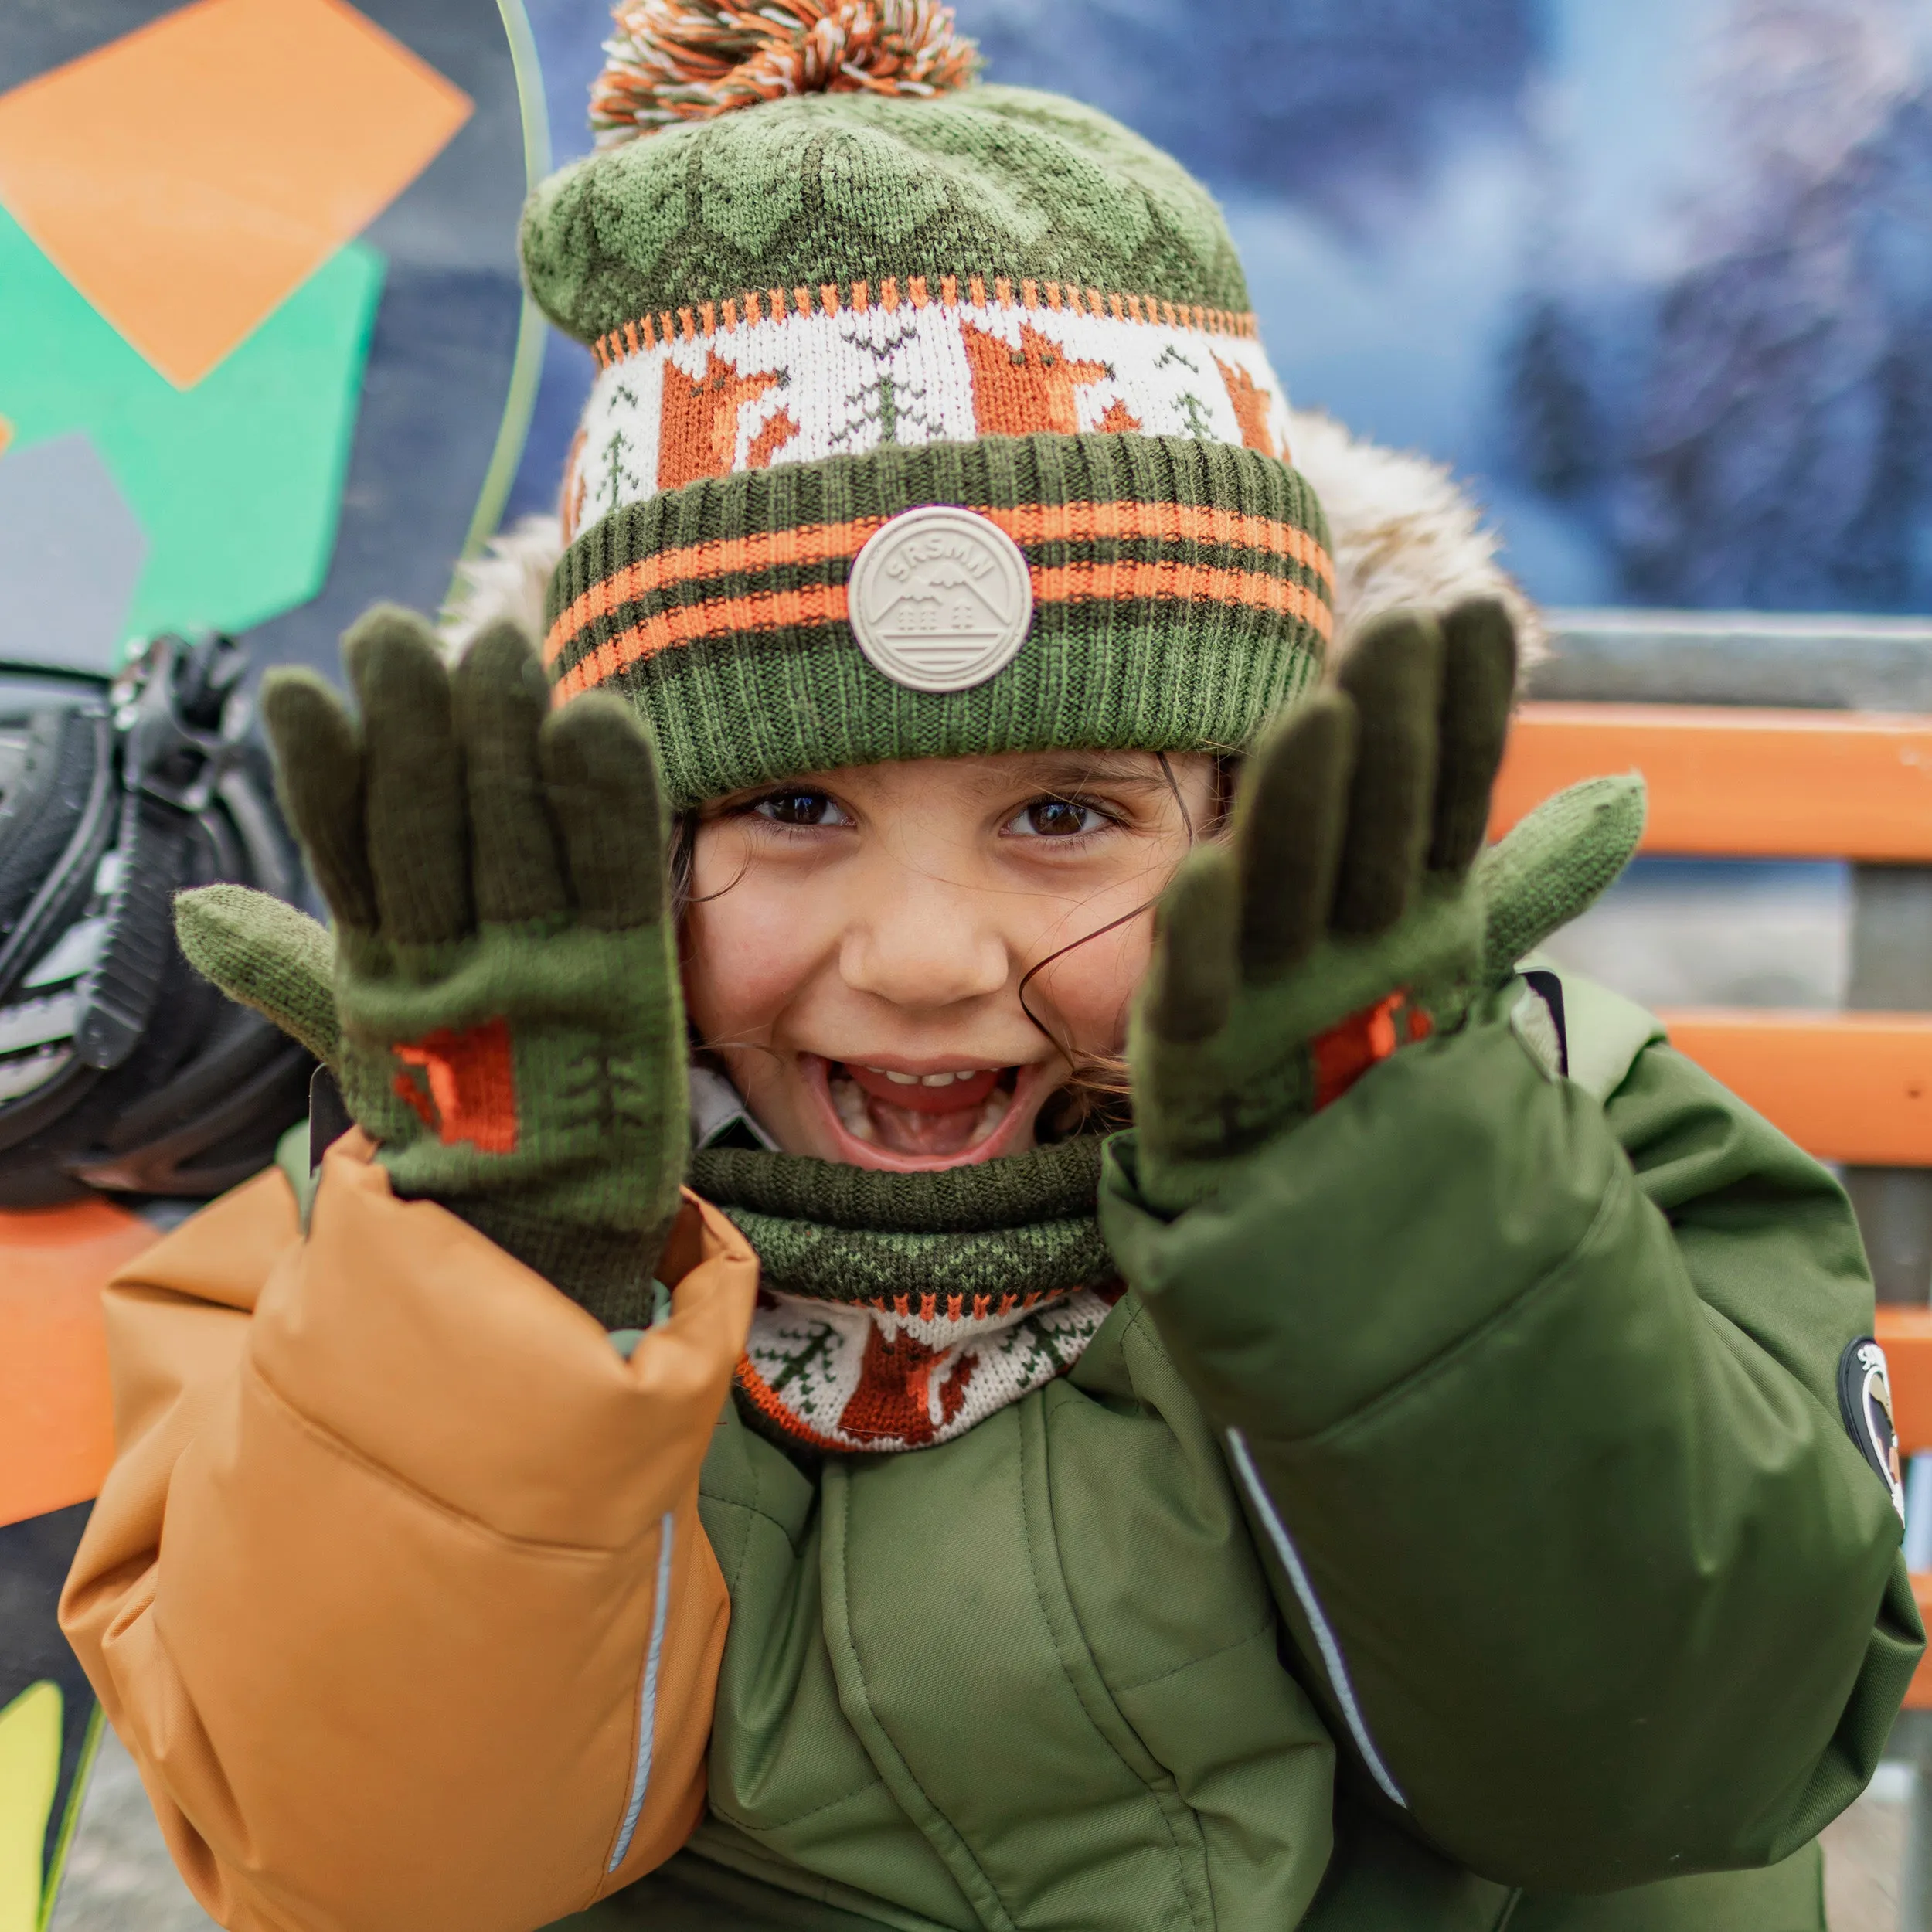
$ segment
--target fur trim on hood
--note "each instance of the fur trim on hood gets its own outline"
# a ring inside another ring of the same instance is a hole
[[[1418,606],[1440,612],[1471,596],[1500,597],[1515,620],[1523,668],[1548,655],[1544,630],[1536,610],[1495,560],[1500,539],[1447,468],[1413,454],[1397,452],[1357,438],[1325,413],[1291,411],[1293,460],[1316,492],[1329,522],[1335,567],[1335,653],[1344,655],[1366,621],[1396,607]],[[543,636],[545,587],[563,547],[557,517],[532,515],[491,539],[484,554],[459,564],[455,587],[441,614],[442,631],[457,655],[490,623],[508,617],[534,638]]]
[[[1341,424],[1322,413],[1291,411],[1292,461],[1315,490],[1329,523],[1335,568],[1335,652],[1343,655],[1367,622],[1395,608],[1419,607],[1439,614],[1472,597],[1496,596],[1508,607],[1516,625],[1521,670],[1548,655],[1546,632],[1538,611],[1495,559],[1502,539],[1448,468],[1412,452],[1399,452],[1354,437]]]

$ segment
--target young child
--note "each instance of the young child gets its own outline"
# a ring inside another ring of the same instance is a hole
[[[1641,815],[1634,781],[1580,787],[1479,859],[1515,672],[1511,621],[1494,600],[1366,624],[1320,689],[1334,569],[1217,213],[1174,163],[1070,101],[978,84],[943,12],[896,0],[683,14],[636,6],[596,98],[615,139],[536,196],[522,243],[535,294],[602,364],[572,464],[542,658],[499,626],[447,672],[426,625],[380,611],[348,643],[360,723],[316,679],[279,675],[264,708],[333,931],[230,887],[183,902],[183,943],[209,976],[277,1019],[332,1067],[355,1130],[218,1202],[124,1272],[108,1296],[121,1449],[66,1592],[64,1623],[206,1909],[248,1932],[526,1932],[549,1923],[828,1932],[1805,1932],[1823,1925],[1816,1834],[1869,1777],[1920,1645],[1876,1415],[1869,1283],[1835,1182],[1607,994],[1517,964],[1621,866]]]

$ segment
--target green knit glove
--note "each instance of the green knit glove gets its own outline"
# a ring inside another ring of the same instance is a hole
[[[1386,618],[1363,635],[1331,685],[1270,728],[1245,771],[1228,841],[1192,852],[1162,899],[1153,963],[1129,1032],[1141,1190],[1153,1206],[1178,1213],[1215,1190],[1228,1162],[1309,1117],[1400,1046],[1460,1024],[1478,994],[1506,977],[1522,952],[1582,909],[1622,869],[1642,828],[1643,788],[1637,778],[1594,781],[1551,801],[1478,865],[1513,695],[1516,654],[1511,620],[1498,602],[1461,605],[1441,623],[1407,613]]]
[[[177,919],[185,951],[207,976],[309,1043],[335,1069],[351,1116],[372,1136],[400,1196],[439,1201],[614,1328],[645,1325],[653,1268],[676,1213],[688,1147],[685,1032],[665,872],[666,818],[648,731],[621,700],[589,694],[553,713],[542,669],[526,641],[508,625],[486,632],[451,675],[427,624],[407,611],[378,607],[349,634],[344,654],[362,715],[359,731],[328,685],[305,670],[272,672],[262,699],[285,805],[333,915],[332,1006],[319,971],[327,941],[301,915],[232,888],[183,896]]]

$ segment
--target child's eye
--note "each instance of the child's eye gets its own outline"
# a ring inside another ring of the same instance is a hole
[[[769,794],[755,801],[751,808],[757,815],[776,824],[794,828],[808,828],[849,825],[852,821],[836,801],[822,792],[802,788],[791,788]]]
[[[1064,838],[1093,834],[1114,822],[1099,808],[1083,801],[1058,798],[1042,798],[1023,807],[1007,825],[1007,832],[1022,836],[1049,838]]]

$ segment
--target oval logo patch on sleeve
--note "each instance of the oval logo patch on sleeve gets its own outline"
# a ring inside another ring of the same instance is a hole
[[[1873,1338],[1866,1337],[1851,1342],[1844,1351],[1839,1363],[1838,1387],[1842,1418],[1852,1439],[1886,1485],[1901,1521],[1905,1516],[1904,1490],[1887,1363],[1883,1349]]]

